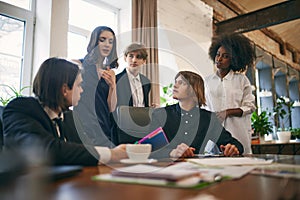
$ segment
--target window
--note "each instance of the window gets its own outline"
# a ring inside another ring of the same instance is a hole
[[[31,0],[0,0],[2,1],[10,4],[24,9],[31,10]]]
[[[104,25],[112,28],[117,35],[118,31],[118,9],[106,3],[97,1],[87,0],[73,0],[69,2],[69,21],[68,44],[68,57],[71,59],[82,58],[87,54],[86,50],[91,32],[98,26]]]
[[[1,83],[16,87],[19,87],[20,83],[21,69],[23,57],[22,53],[23,47],[23,43],[24,27],[25,25],[23,21],[17,20],[6,16],[0,15],[0,22],[2,25],[0,28],[0,47],[1,45],[0,54],[0,77]]]
[[[22,1],[9,1],[11,4],[15,2],[19,3],[19,7],[2,2],[0,2],[0,47],[1,45],[0,54],[0,83],[13,87],[17,90],[20,90],[20,88],[30,85],[32,58],[33,27],[34,11],[29,10],[36,0],[24,0]],[[0,96],[4,98],[12,92],[6,87],[0,87]],[[27,92],[29,95],[29,90]]]

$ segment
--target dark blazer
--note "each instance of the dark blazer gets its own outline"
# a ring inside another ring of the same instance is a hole
[[[129,106],[133,106],[132,92],[131,89],[129,80],[126,69],[125,68],[122,72],[117,75],[116,74],[117,92],[117,107],[124,105]],[[117,145],[121,143],[118,139],[118,135],[127,135],[118,127],[117,120],[117,108],[116,111],[112,113],[113,119],[111,120],[112,124],[112,136],[111,138],[114,144]],[[151,88],[151,83],[149,79],[145,76],[141,74],[140,75],[140,79],[142,84],[142,88],[144,97],[144,101],[145,107],[149,107],[149,95]]]
[[[123,71],[116,76],[117,88],[117,106],[123,105],[132,106],[133,106],[132,92],[131,89],[130,84],[127,73],[126,69],[123,70]],[[145,76],[141,74],[140,75],[143,91],[145,108],[146,107],[149,107],[149,95],[151,88],[151,83],[149,79]]]
[[[51,158],[49,161],[55,165],[97,165],[98,163],[99,156],[94,147],[82,144],[81,139],[85,138],[84,133],[85,132],[78,134],[77,129],[78,120],[73,115],[72,111],[67,111],[64,115],[64,134],[67,142],[60,140],[57,135],[55,126],[38,101],[38,100],[32,97],[22,97],[12,100],[5,108],[3,114],[4,136],[4,144],[7,149],[15,148],[20,149],[27,148],[36,144],[42,147],[43,153]],[[75,127],[74,119],[77,122]]]
[[[229,143],[234,144],[239,150],[240,154],[242,154],[244,150],[242,145],[237,139],[233,138],[229,132],[222,126],[215,114],[206,110],[196,107],[188,112],[181,109],[178,103],[173,105],[162,108],[155,109],[152,114],[152,121],[150,131],[152,131],[161,126],[170,142],[170,144],[161,149],[156,152],[152,153],[154,157],[160,156],[168,156],[172,149],[175,149],[179,144],[184,143],[191,147],[193,147],[196,149],[195,153],[204,153],[204,149],[206,144],[210,140],[217,144],[218,148],[221,144],[225,145]]]

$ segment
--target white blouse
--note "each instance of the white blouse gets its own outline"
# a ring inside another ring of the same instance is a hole
[[[239,73],[235,73],[231,70],[222,80],[216,73],[208,76],[205,80],[205,90],[207,106],[207,109],[214,112],[219,112],[228,109],[235,108],[239,108],[243,110],[243,115],[240,117],[227,117],[223,123],[223,125],[232,135],[234,137],[240,141],[244,147],[244,154],[251,153],[251,116],[252,112],[256,109],[255,102],[255,98],[252,92],[252,90],[249,79],[243,74]]]

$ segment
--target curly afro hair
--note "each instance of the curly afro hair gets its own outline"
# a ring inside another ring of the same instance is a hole
[[[218,50],[222,45],[231,56],[231,61],[230,68],[235,72],[241,72],[245,71],[248,67],[252,67],[253,63],[255,59],[255,54],[254,49],[249,39],[244,36],[244,35],[236,33],[231,33],[233,34],[227,34],[219,35],[215,37],[212,38],[212,43],[209,49],[209,55],[211,59],[215,62],[215,58]]]

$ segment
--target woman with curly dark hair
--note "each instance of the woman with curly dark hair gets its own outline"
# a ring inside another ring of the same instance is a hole
[[[217,113],[218,118],[222,121],[225,128],[244,145],[244,154],[251,153],[251,114],[255,109],[255,98],[252,92],[251,85],[247,77],[243,74],[247,69],[247,68],[252,66],[255,58],[255,53],[250,41],[246,37],[241,34],[234,33],[232,34],[226,34],[217,36],[212,39],[212,43],[209,50],[209,56],[213,61],[217,69],[217,71],[209,76],[205,80],[207,93],[206,91],[207,106],[209,110]]]

